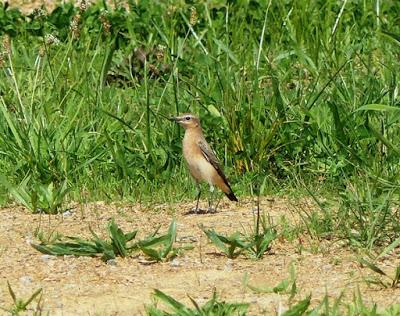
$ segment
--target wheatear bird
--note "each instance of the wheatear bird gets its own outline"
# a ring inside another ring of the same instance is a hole
[[[183,155],[187,163],[190,173],[195,180],[198,191],[196,207],[194,212],[198,212],[199,201],[201,193],[200,182],[203,181],[208,182],[210,186],[210,190],[213,191],[215,185],[222,190],[231,201],[238,201],[231,188],[229,183],[215,154],[207,142],[203,134],[199,118],[191,114],[184,114],[180,116],[171,118],[171,120],[181,125],[185,130],[185,134],[183,140]],[[209,204],[209,211],[212,211],[210,203]]]

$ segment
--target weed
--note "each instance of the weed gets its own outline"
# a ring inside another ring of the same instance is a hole
[[[235,232],[235,233],[229,236],[225,236],[217,233],[212,229],[206,229],[202,226],[200,227],[214,245],[215,245],[229,258],[235,258],[239,256],[242,252],[246,250],[251,246],[243,237],[239,232]]]
[[[253,231],[250,235],[236,232],[228,236],[218,234],[214,229],[206,229],[201,225],[200,227],[212,243],[218,247],[228,258],[234,259],[243,253],[247,253],[252,257],[256,259],[261,259],[270,248],[271,242],[276,239],[277,235],[276,229],[272,227],[270,221],[267,221],[266,217],[261,215],[258,210],[255,220]]]
[[[184,250],[193,248],[190,246],[177,248],[173,246],[176,239],[176,220],[174,219],[171,223],[168,230],[167,234],[159,236],[157,237],[158,229],[152,234],[148,237],[142,240],[138,241],[137,246],[141,251],[151,259],[157,261],[163,261],[171,259],[175,257],[179,253]]]
[[[101,239],[90,227],[89,229],[92,235],[92,239],[86,240],[76,237],[67,237],[67,241],[58,241],[42,242],[42,244],[31,244],[34,248],[42,253],[59,256],[67,255],[84,256],[96,256],[101,255],[102,260],[106,261],[114,258],[118,256],[123,257],[129,256],[135,251],[140,250],[151,259],[157,261],[163,261],[168,260],[185,250],[192,249],[192,246],[173,247],[176,237],[176,219],[172,221],[166,235],[157,236],[159,228],[149,236],[142,240],[133,241],[137,234],[137,230],[126,233],[115,223],[113,218],[108,224],[107,229],[110,240]]]
[[[67,237],[68,241],[59,241],[51,243],[37,244],[31,244],[35,249],[43,253],[58,256],[68,255],[83,256],[94,256],[101,255],[102,260],[106,261],[110,259],[113,259],[117,256],[126,257],[136,248],[136,244],[130,244],[137,234],[137,230],[125,234],[118,226],[113,219],[109,222],[107,229],[109,234],[110,240],[104,240],[99,237],[90,229],[92,236],[92,240],[86,240],[75,237]]]
[[[293,299],[297,293],[296,272],[294,264],[292,262],[289,269],[289,278],[285,279],[275,286],[273,287],[266,286],[258,287],[253,286],[248,283],[248,278],[250,277],[246,273],[243,280],[243,285],[251,290],[256,293],[273,293],[290,294],[289,301]]]
[[[13,305],[10,309],[5,309],[1,308],[6,311],[12,315],[13,316],[18,316],[22,312],[28,311],[28,305],[30,305],[35,298],[39,296],[36,308],[32,315],[41,315],[40,308],[41,301],[42,295],[42,290],[41,288],[37,290],[26,300],[21,299],[17,298],[17,297],[11,286],[9,282],[7,280],[7,285],[9,293],[13,300]]]
[[[270,218],[267,219],[265,215],[260,213],[260,208],[258,202],[257,208],[257,212],[254,225],[254,229],[253,233],[249,236],[248,240],[250,245],[248,248],[250,255],[257,259],[262,258],[266,252],[270,249],[272,241],[276,240],[277,234],[276,229],[272,225]]]
[[[377,264],[370,260],[365,258],[358,258],[359,263],[364,266],[365,266],[377,274],[380,277],[375,276],[369,277],[365,277],[364,280],[367,284],[373,284],[381,286],[384,288],[395,288],[400,286],[400,264],[395,267],[393,274],[393,276],[391,276],[382,270]],[[400,238],[398,238],[383,250],[376,258],[376,260],[386,255],[392,251],[399,246],[400,242]]]
[[[234,315],[241,316],[245,315],[248,308],[248,304],[228,303],[219,301],[216,292],[214,291],[212,298],[202,306],[199,306],[197,302],[189,296],[189,298],[194,306],[195,307],[191,309],[178,301],[159,290],[156,289],[153,294],[155,298],[159,300],[165,304],[173,310],[173,314],[163,311],[155,306],[148,306],[146,311],[148,316],[165,316],[169,315],[184,316],[199,316],[203,315],[224,316]]]
[[[311,301],[311,295],[308,296],[308,297],[289,308],[289,309],[282,314],[282,316],[293,316],[304,315],[310,305]]]
[[[28,17],[4,4],[0,5],[0,34],[4,39],[0,54],[0,124],[1,170],[10,187],[2,181],[1,190],[33,210],[59,211],[68,199],[79,199],[83,187],[91,200],[123,198],[133,200],[174,201],[190,196],[190,190],[181,189],[186,178],[180,160],[180,130],[162,121],[173,112],[193,111],[200,115],[211,145],[223,154],[225,166],[233,166],[231,172],[238,191],[249,195],[248,179],[266,174],[275,191],[298,189],[292,175],[297,175],[313,186],[330,188],[332,192],[344,191],[343,179],[354,179],[362,172],[398,193],[399,124],[397,70],[398,26],[395,21],[400,10],[394,1],[379,1],[379,11],[385,13],[385,19],[370,19],[376,12],[375,4],[346,2],[342,7],[332,0],[325,3],[315,1],[292,3],[241,1],[216,6],[209,3],[192,9],[192,3],[157,2],[149,12],[145,2],[131,3],[129,11],[120,6],[114,9],[100,1],[82,10],[68,3],[48,13],[38,10]]]

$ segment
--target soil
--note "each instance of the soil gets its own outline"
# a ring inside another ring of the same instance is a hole
[[[16,7],[20,9],[23,13],[31,13],[35,8],[39,8],[43,5],[44,6],[50,11],[51,11],[55,8],[57,4],[61,3],[61,1],[59,0],[5,0],[9,3],[10,7]],[[78,1],[73,1],[76,2]]]
[[[261,260],[255,260],[241,256],[232,260],[227,258],[214,246],[210,244],[198,225],[202,224],[222,233],[250,231],[254,218],[254,203],[250,201],[234,204],[224,199],[217,214],[185,215],[186,211],[194,204],[151,207],[131,205],[96,203],[75,206],[63,216],[31,214],[22,207],[4,208],[0,210],[0,307],[9,307],[13,304],[7,288],[7,279],[18,297],[27,298],[38,288],[43,288],[42,309],[52,315],[143,315],[147,304],[151,304],[153,290],[158,289],[191,306],[188,294],[201,305],[209,299],[215,289],[221,299],[230,302],[250,303],[249,315],[272,315],[287,308],[289,295],[269,293],[258,294],[243,285],[243,279],[248,273],[250,285],[273,287],[288,277],[291,262],[296,266],[298,292],[296,299],[304,299],[308,294],[312,293],[312,302],[315,306],[327,293],[330,298],[336,298],[344,290],[349,302],[358,286],[366,303],[376,302],[381,307],[400,302],[400,289],[384,289],[377,287],[368,287],[362,278],[371,274],[370,270],[362,267],[355,261],[356,255],[340,243],[313,240],[306,237],[290,242],[280,238],[274,241],[271,251]],[[59,257],[44,255],[31,247],[30,242],[39,242],[36,236],[39,231],[44,237],[58,233],[67,236],[90,237],[89,226],[98,234],[104,236],[107,223],[113,216],[124,231],[139,229],[138,239],[144,237],[161,225],[161,232],[165,232],[173,218],[177,218],[178,228],[177,245],[191,243],[194,248],[185,252],[172,261],[160,263],[151,263],[144,257],[137,255],[127,258],[117,258],[113,264],[106,264],[99,258],[65,256]],[[276,224],[283,215],[291,221],[297,221],[292,203],[285,199],[262,199],[261,207]],[[391,254],[378,264],[392,274],[396,265],[400,264],[399,254]]]
[[[9,308],[13,303],[6,284],[8,280],[18,297],[27,299],[37,288],[43,288],[42,310],[50,315],[143,315],[146,303],[151,305],[153,289],[159,289],[190,306],[189,295],[201,305],[209,299],[215,289],[222,301],[250,303],[249,315],[275,315],[288,307],[288,295],[269,293],[257,294],[244,286],[243,279],[248,274],[250,285],[273,287],[288,277],[291,262],[296,268],[298,293],[295,299],[300,300],[311,294],[314,306],[327,294],[332,300],[345,291],[345,300],[350,301],[354,292],[359,288],[366,303],[376,303],[382,307],[400,303],[400,289],[383,289],[379,287],[368,287],[362,278],[371,275],[372,271],[356,262],[356,254],[339,242],[314,240],[306,237],[290,242],[281,238],[274,241],[271,252],[262,259],[257,261],[241,256],[233,260],[226,258],[208,240],[197,225],[201,224],[215,229],[219,232],[249,231],[254,219],[254,203],[249,201],[238,204],[223,203],[217,214],[193,215],[184,215],[191,205],[163,205],[151,208],[138,205],[128,205],[97,203],[75,206],[66,216],[56,215],[52,216],[32,214],[20,206],[0,209],[0,307]],[[100,235],[104,233],[108,220],[113,217],[125,231],[140,229],[138,239],[154,231],[160,224],[162,232],[166,230],[173,217],[178,221],[178,244],[191,242],[195,249],[187,251],[172,261],[161,263],[152,263],[142,257],[117,258],[113,264],[106,264],[99,258],[65,256],[59,257],[44,255],[32,248],[30,242],[39,242],[35,236],[39,233],[46,237],[53,236],[57,233],[67,236],[90,237],[89,226]],[[281,216],[285,216],[291,221],[298,221],[288,199],[263,199],[262,207],[277,224]],[[10,0],[9,5],[20,8],[25,14],[44,3],[50,11],[58,1]],[[379,261],[379,266],[391,274],[400,262],[398,251]]]

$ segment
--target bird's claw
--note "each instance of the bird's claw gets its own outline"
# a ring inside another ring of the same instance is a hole
[[[193,208],[189,210],[189,211],[184,214],[186,215],[196,215],[209,214],[213,214],[217,212],[215,208],[209,207],[211,208],[206,209],[200,208]]]

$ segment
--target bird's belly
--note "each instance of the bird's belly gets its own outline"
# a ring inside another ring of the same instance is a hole
[[[191,175],[198,181],[205,181],[209,183],[211,185],[215,184],[213,183],[213,179],[215,178],[216,171],[214,168],[207,160],[203,159],[196,159],[198,160],[188,161],[188,165],[190,170]]]

